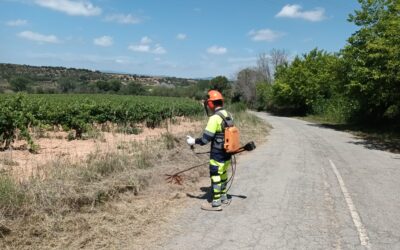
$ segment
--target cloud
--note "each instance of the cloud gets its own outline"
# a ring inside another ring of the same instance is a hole
[[[187,35],[182,33],[178,33],[180,34],[177,34],[176,39],[181,40],[185,40],[187,37]]]
[[[112,14],[114,15],[109,15],[104,19],[107,21],[112,22],[116,22],[122,24],[137,24],[141,22],[142,21],[141,19],[130,14],[124,15],[126,14]]]
[[[278,32],[268,29],[262,29],[260,30],[252,30],[247,34],[252,37],[250,38],[254,41],[263,41],[272,42],[281,37],[285,34],[284,33]]]
[[[166,52],[166,51],[160,44],[156,44],[154,50],[153,48],[152,53],[157,54],[165,54]]]
[[[48,8],[54,10],[58,11],[63,12],[69,15],[84,16],[93,16],[100,15],[102,11],[101,8],[95,6],[91,3],[89,1],[83,0],[71,1],[73,0],[35,0],[35,3],[40,6]]]
[[[150,52],[150,46],[148,45],[138,44],[140,45],[131,45],[127,48],[130,50],[137,52]]]
[[[23,31],[18,34],[19,37],[29,40],[35,41],[41,43],[58,43],[61,41],[54,35],[45,35],[38,33],[30,31]]]
[[[15,20],[11,20],[7,22],[6,21],[6,25],[11,26],[23,26],[27,24],[27,20],[19,19]]]
[[[119,64],[124,64],[122,65],[130,64],[131,62],[129,58],[125,57],[116,57],[118,58],[114,59],[115,62]]]
[[[103,36],[101,37],[95,38],[93,41],[95,45],[106,47],[111,46],[113,43],[113,38],[109,36]]]
[[[153,41],[149,37],[145,36],[143,37],[142,37],[139,44],[135,44],[128,46],[128,49],[132,51],[145,53],[160,54],[164,54],[168,52],[159,44],[154,44],[156,45],[152,46]]]
[[[140,43],[143,44],[151,44],[152,42],[152,41],[149,37],[145,36],[143,38],[142,36]]]
[[[55,65],[60,65],[60,61],[62,65],[70,65],[70,67],[76,67],[79,65],[85,64],[85,66],[79,66],[86,68],[92,68],[94,64],[97,65],[109,65],[104,68],[109,69],[109,66],[113,66],[118,63],[118,67],[125,65],[134,65],[138,63],[131,58],[126,56],[112,56],[110,57],[97,54],[67,53],[42,53],[28,52],[26,57],[38,59],[43,59],[49,62],[54,61],[59,62]],[[118,70],[118,68],[115,69]]]
[[[325,14],[325,10],[322,8],[315,8],[314,10],[306,11],[302,11],[302,6],[296,4],[292,5],[288,4],[289,5],[285,5],[282,9],[276,16],[277,17],[298,18],[299,18],[314,22],[320,21],[326,18]]]
[[[220,47],[215,45],[213,46],[212,46],[207,49],[207,53],[217,55],[221,55],[227,53],[227,48],[223,47]]]

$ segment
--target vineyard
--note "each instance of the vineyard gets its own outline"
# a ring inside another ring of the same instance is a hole
[[[131,127],[139,123],[143,123],[148,127],[153,128],[160,124],[163,120],[179,116],[190,116],[195,115],[202,111],[202,107],[198,102],[185,98],[134,96],[102,95],[33,95],[20,94],[16,95],[0,95],[0,147],[9,147],[15,138],[17,131],[22,138],[26,139],[31,146],[33,145],[29,132],[32,127],[49,127],[60,126],[65,130],[74,130],[76,138],[81,138],[82,134],[88,130],[94,124],[104,124],[108,122]]]

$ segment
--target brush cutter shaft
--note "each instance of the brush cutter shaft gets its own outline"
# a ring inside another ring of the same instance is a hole
[[[170,175],[171,174],[165,174],[167,182],[174,182],[180,185],[181,185],[183,180],[181,176],[178,176],[183,173],[199,167],[202,166],[209,164],[209,162],[204,162],[206,163],[199,164],[186,169],[180,171]],[[251,151],[255,149],[256,147],[253,141],[252,141],[241,147],[236,151],[230,154],[234,156],[239,153],[246,151]],[[237,168],[236,167],[236,158],[234,158],[233,165],[233,169]],[[230,187],[232,184],[231,180],[233,180],[234,173],[233,171],[233,175],[232,175],[230,180],[227,181],[231,183]],[[196,153],[195,151],[195,154],[201,154],[210,153],[208,152],[202,152]],[[191,149],[195,150],[194,149],[193,145],[191,145]],[[229,190],[230,186],[228,189]]]
[[[201,164],[188,168],[183,170],[171,175],[171,176],[175,176],[180,174],[191,170],[198,167],[208,164],[208,162],[206,162]],[[169,174],[168,176],[170,176]]]

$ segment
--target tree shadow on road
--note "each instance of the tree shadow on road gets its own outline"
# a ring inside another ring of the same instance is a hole
[[[213,201],[212,200],[212,196],[211,187],[201,187],[200,190],[201,191],[205,193],[199,195],[195,195],[188,193],[186,193],[186,196],[190,198],[205,200],[206,200],[209,202]],[[240,195],[232,194],[228,193],[228,199],[238,198],[242,199],[246,199],[248,197],[244,195]]]
[[[323,123],[321,124],[307,124],[310,126],[326,128],[337,130],[337,131],[348,132],[354,135],[357,140],[348,142],[357,145],[361,145],[368,149],[386,151],[394,153],[400,154],[400,132],[390,129],[367,128],[363,127],[345,124],[327,124]]]

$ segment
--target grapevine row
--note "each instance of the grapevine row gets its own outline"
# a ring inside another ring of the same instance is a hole
[[[108,122],[120,124],[130,124],[145,123],[149,127],[154,127],[160,124],[163,120],[179,116],[192,116],[198,114],[202,108],[198,102],[185,98],[138,96],[102,95],[0,95],[0,146],[13,138],[15,130],[26,131],[27,127],[37,124],[62,126],[69,129],[75,129],[78,138],[90,125],[95,123],[100,124]]]

